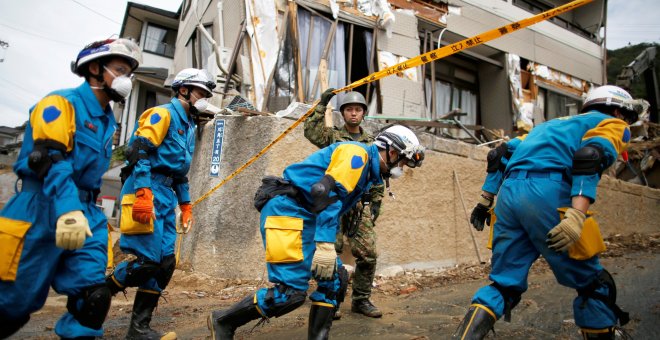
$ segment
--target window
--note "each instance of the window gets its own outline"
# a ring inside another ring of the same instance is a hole
[[[201,68],[209,70],[208,65],[208,61],[209,57],[214,51],[213,45],[205,38],[198,33],[198,30],[195,31],[186,45],[187,61],[188,66],[195,68]],[[213,32],[212,25],[206,25],[205,28],[208,33],[213,37]]]
[[[539,94],[543,93],[543,98],[544,104],[543,106],[545,119],[549,120],[560,117],[577,115],[581,109],[581,101],[577,99],[563,95],[553,91],[543,89],[539,89]]]
[[[144,49],[145,51],[168,57],[173,58],[176,38],[176,31],[162,27],[149,23],[147,27],[146,34],[144,41]]]
[[[463,124],[476,124],[479,109],[477,104],[478,82],[475,63],[466,59],[452,58],[448,58],[448,60],[441,60],[435,61],[435,90],[434,97],[432,100],[433,87],[428,68],[425,83],[425,92],[428,114],[431,119],[435,119],[455,109],[459,108],[468,115],[458,118]],[[433,113],[433,106],[435,106],[435,113]]]

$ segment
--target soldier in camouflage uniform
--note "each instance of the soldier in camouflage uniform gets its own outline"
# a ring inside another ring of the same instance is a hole
[[[356,264],[355,272],[353,277],[352,312],[360,313],[370,317],[378,318],[382,316],[381,311],[369,301],[377,262],[375,222],[379,214],[384,192],[384,185],[379,185],[371,188],[370,192],[350,211],[341,217],[341,233],[337,233],[337,240],[335,245],[337,252],[341,253],[343,246],[343,235],[347,236]],[[323,93],[321,99],[314,112],[304,123],[304,135],[313,144],[321,148],[337,142],[350,141],[372,144],[374,137],[365,131],[360,125],[367,110],[366,102],[362,94],[358,92],[347,92],[340,107],[345,123],[341,129],[334,127],[325,127],[324,118],[327,105],[334,95],[331,88]],[[335,319],[341,318],[338,309],[335,315]]]

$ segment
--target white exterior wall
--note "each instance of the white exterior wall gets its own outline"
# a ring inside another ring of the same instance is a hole
[[[167,69],[171,71],[173,64],[173,59],[165,57],[155,54],[148,52],[143,51],[143,66],[148,67],[163,68]]]
[[[515,54],[585,80],[600,84],[603,79],[603,60],[604,56],[601,46],[589,40],[550,22],[541,22],[527,28],[507,35],[485,44],[500,50]],[[451,3],[462,8],[461,16],[453,15],[448,16],[448,30],[469,37],[535,15],[512,4],[510,0],[506,1],[498,0],[458,0]],[[592,5],[596,11],[603,3],[599,1]]]

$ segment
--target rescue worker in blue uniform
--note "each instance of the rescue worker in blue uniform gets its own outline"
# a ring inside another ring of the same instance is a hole
[[[187,174],[189,170],[195,146],[195,121],[208,105],[207,98],[211,98],[215,83],[211,75],[206,70],[184,69],[175,76],[172,86],[175,95],[169,103],[146,110],[140,117],[127,150],[127,165],[122,171],[122,178],[126,178],[121,191],[120,246],[123,252],[135,255],[136,259],[119,263],[106,281],[113,295],[127,287],[137,287],[127,339],[175,339],[177,335],[173,332],[162,333],[151,329],[149,325],[160,296],[172,277],[175,267],[176,214],[175,209],[178,205],[182,211],[181,226],[185,234],[189,231],[193,223]]]
[[[424,155],[424,149],[412,131],[400,125],[395,125],[380,133],[372,145],[350,142],[335,143],[314,153],[301,162],[290,165],[284,170],[283,178],[271,176],[265,178],[255,197],[255,206],[261,211],[260,228],[265,249],[269,280],[275,287],[261,289],[226,310],[213,311],[207,320],[213,339],[233,339],[236,328],[254,319],[278,317],[293,311],[304,303],[307,293],[309,279],[313,276],[318,282],[318,289],[311,294],[312,305],[309,316],[308,339],[327,339],[339,294],[345,294],[348,276],[336,254],[334,244],[338,230],[339,217],[354,206],[371,186],[382,183],[381,177],[402,173],[402,166],[416,167],[421,165]]]
[[[582,108],[582,114],[554,119],[535,127],[528,135],[517,138],[492,150],[488,156],[488,173],[479,202],[473,211],[471,221],[477,230],[482,230],[496,194],[498,198],[494,211],[496,219],[492,239],[492,268],[489,278],[493,283],[478,290],[465,317],[454,334],[455,339],[483,339],[499,317],[510,318],[510,311],[517,305],[527,288],[527,275],[532,264],[541,255],[549,263],[559,284],[578,290],[573,305],[574,318],[585,339],[614,339],[616,323],[623,325],[628,321],[628,315],[616,305],[616,286],[611,276],[600,264],[597,254],[604,249],[602,238],[587,209],[596,200],[596,188],[603,170],[609,167],[625,149],[630,137],[629,125],[637,120],[637,114],[633,109],[631,96],[624,90],[615,86],[602,86],[589,92]]]
[[[110,305],[111,295],[104,282],[107,259],[108,235],[106,217],[95,204],[102,182],[102,175],[108,168],[112,151],[112,139],[117,126],[109,101],[122,101],[131,91],[132,83],[129,77],[141,61],[141,51],[134,42],[124,39],[98,41],[86,46],[72,63],[72,71],[86,80],[79,87],[54,91],[42,99],[31,109],[23,143],[14,170],[19,179],[15,194],[0,213],[0,338],[7,337],[22,327],[30,319],[30,314],[40,309],[44,304],[51,286],[58,293],[68,295],[67,312],[56,322],[55,333],[62,338],[91,338],[104,335],[102,326]]]

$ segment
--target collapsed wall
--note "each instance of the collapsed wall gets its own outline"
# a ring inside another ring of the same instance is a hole
[[[422,132],[421,141],[429,149],[423,167],[413,170],[407,169],[403,178],[391,181],[395,199],[385,197],[382,213],[376,227],[379,257],[378,271],[393,267],[429,269],[449,266],[459,263],[477,261],[477,253],[472,240],[467,218],[476,203],[485,174],[485,158],[489,149],[451,140],[444,140]],[[253,164],[193,208],[195,227],[183,240],[180,265],[209,275],[231,278],[260,279],[265,277],[264,252],[259,227],[259,215],[252,203],[254,194],[264,175],[280,175],[287,165],[303,159],[317,149],[303,137],[302,124]],[[219,118],[225,121],[220,169],[217,177],[210,177],[214,135],[214,122],[207,124],[197,146],[190,174],[192,200],[196,199],[214,187],[268,144],[294,122],[290,119],[271,117],[247,117],[228,116]],[[604,235],[638,232],[647,233],[660,231],[660,190],[634,185],[604,176],[598,191],[598,202],[593,206]],[[473,233],[482,258],[487,261],[491,252],[485,248],[488,236],[488,229]]]

